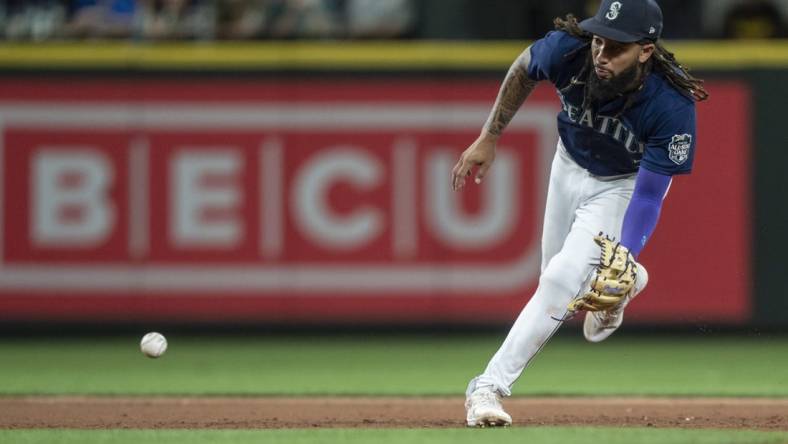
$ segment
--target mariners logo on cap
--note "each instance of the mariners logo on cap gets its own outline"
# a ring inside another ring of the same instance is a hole
[[[678,165],[683,164],[688,158],[692,139],[692,135],[688,134],[682,134],[680,135],[674,135],[669,146],[669,159]]]
[[[623,6],[621,2],[616,1],[611,4],[611,5],[609,10],[605,16],[608,20],[615,20],[619,15],[620,10]]]

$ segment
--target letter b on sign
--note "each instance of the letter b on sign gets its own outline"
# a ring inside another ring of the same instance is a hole
[[[116,218],[115,209],[107,194],[113,182],[113,171],[110,163],[104,154],[96,150],[86,148],[70,150],[41,149],[32,158],[31,216],[32,220],[32,240],[35,245],[41,246],[92,247],[104,241],[110,234]]]

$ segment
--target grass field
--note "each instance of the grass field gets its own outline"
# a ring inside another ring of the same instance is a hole
[[[0,395],[358,395],[461,395],[469,378],[481,371],[503,337],[499,335],[455,336],[416,335],[394,336],[387,335],[210,337],[168,335],[170,349],[162,359],[150,360],[139,354],[137,337],[42,339],[8,339],[0,341]],[[515,386],[514,395],[636,395],[749,396],[788,397],[788,337],[718,337],[703,335],[672,337],[619,337],[593,346],[570,334],[554,339]],[[264,442],[378,442],[477,443],[481,433],[498,443],[521,442],[690,443],[788,443],[788,433],[772,432],[699,430],[521,427],[504,430],[343,429],[218,431],[196,430],[0,430],[1,443],[126,443],[149,442],[229,443]]]
[[[218,431],[134,430],[86,431],[62,430],[0,431],[0,442],[19,444],[47,443],[56,444],[88,443],[93,444],[133,444],[146,443],[169,444],[214,444],[218,443],[247,444],[273,443],[302,444],[335,443],[368,443],[385,444],[408,443],[447,444],[476,444],[490,442],[497,444],[521,444],[528,443],[551,444],[583,444],[594,443],[617,444],[741,444],[775,444],[788,442],[788,433],[717,430],[662,430],[631,428],[627,429],[578,427],[571,428],[537,427],[488,430],[464,430],[460,429],[440,430],[334,430],[274,430],[252,431]]]
[[[157,360],[147,359],[138,351],[138,337],[0,341],[2,394],[225,394],[248,395],[461,395],[469,378],[482,371],[502,339],[498,336],[363,336],[181,337],[170,334],[168,354]],[[515,387],[514,395],[625,395],[788,396],[788,342],[788,337],[752,338],[698,336],[670,338],[621,337],[599,344],[588,344],[578,337],[556,337],[540,354]],[[579,376],[593,368],[595,374],[616,376],[594,379],[593,385]]]

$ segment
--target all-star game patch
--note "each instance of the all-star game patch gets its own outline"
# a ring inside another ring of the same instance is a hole
[[[679,165],[683,164],[688,158],[692,139],[692,135],[688,134],[683,134],[679,135],[674,135],[668,147],[670,160]]]

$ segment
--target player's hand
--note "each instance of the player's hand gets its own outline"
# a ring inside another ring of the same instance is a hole
[[[495,158],[495,151],[497,138],[484,132],[479,138],[470,145],[462,154],[452,171],[452,190],[457,191],[464,187],[466,178],[471,175],[474,167],[478,167],[475,178],[475,183],[480,184],[490,168]]]

